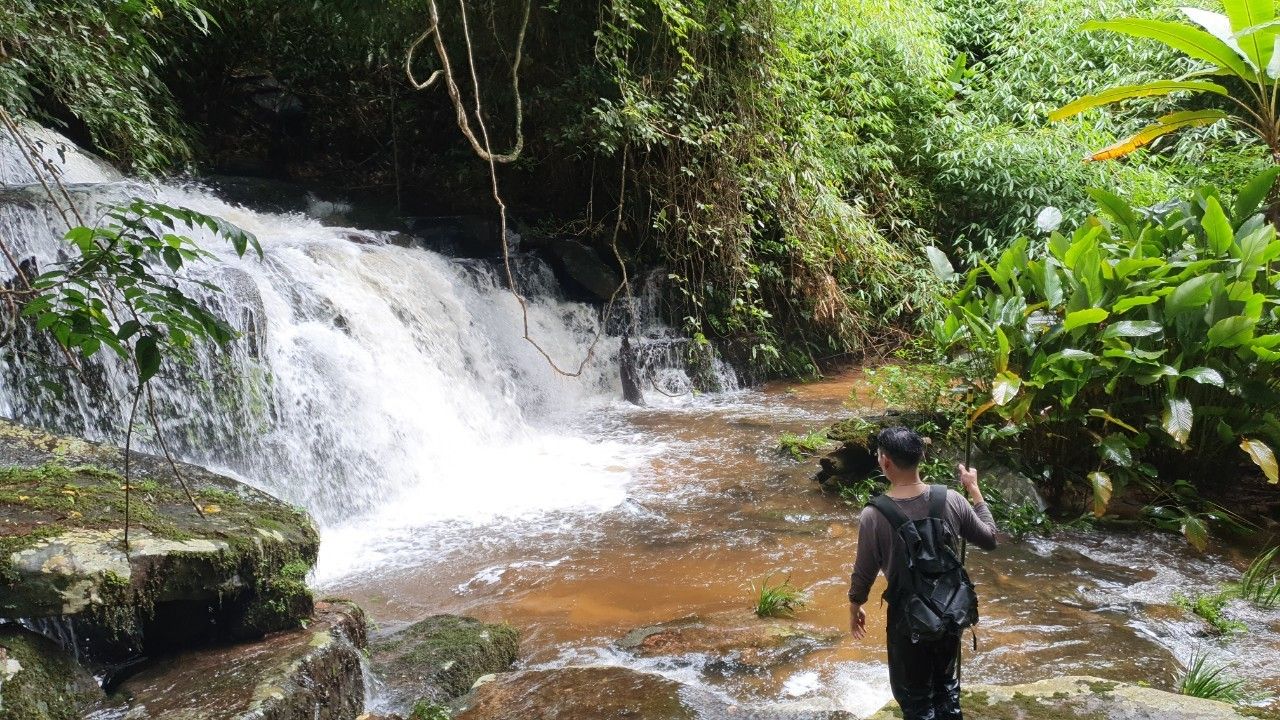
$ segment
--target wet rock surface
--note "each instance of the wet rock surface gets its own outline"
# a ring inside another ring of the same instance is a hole
[[[339,603],[317,603],[317,611],[306,628],[277,633],[255,642],[189,652],[162,660],[123,683],[89,719],[95,720],[352,720],[362,713],[365,702],[360,643],[365,633],[363,615],[355,607]]]
[[[1257,717],[1228,704],[1085,676],[1069,676],[1020,685],[967,685],[962,701],[965,717],[977,720],[1241,720],[1248,717]],[[896,705],[891,705],[872,716],[871,720],[889,720],[903,717]]]
[[[537,670],[503,674],[481,685],[461,702],[453,720],[569,720],[626,718],[636,720],[696,720],[699,716],[689,690],[676,682],[657,675],[615,667],[571,667],[552,670]]]
[[[0,619],[67,617],[74,619],[88,646],[126,647],[128,653],[152,652],[229,639],[243,639],[294,626],[312,611],[312,598],[304,580],[317,555],[319,539],[311,520],[303,512],[236,481],[193,465],[178,465],[205,517],[200,516],[163,458],[132,454],[129,547],[125,552],[123,454],[121,449],[52,434],[0,420]]]
[[[693,616],[657,625],[635,629],[618,642],[620,647],[642,657],[705,655],[708,671],[726,674],[738,672],[756,672],[799,659],[813,651],[834,645],[841,637],[840,632],[783,619],[763,619],[744,612],[702,617]]]
[[[93,677],[74,662],[70,655],[48,639],[14,625],[0,626],[0,720],[70,720],[82,717],[87,710],[101,699],[102,693]]]
[[[819,460],[820,468],[814,478],[826,491],[838,491],[840,487],[858,482],[878,472],[878,464],[876,458],[876,435],[884,428],[896,426],[919,428],[931,424],[937,425],[941,416],[929,413],[904,412],[891,410],[881,414],[853,417],[834,424],[827,430],[827,438],[839,445]]]
[[[518,648],[518,633],[508,626],[483,623],[472,618],[437,614],[376,640],[370,643],[370,664],[373,672],[384,684],[385,705],[407,715],[418,702],[443,703],[466,694],[479,677],[508,669],[516,659]]]

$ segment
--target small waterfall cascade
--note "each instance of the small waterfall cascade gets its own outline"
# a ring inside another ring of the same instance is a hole
[[[418,520],[474,520],[553,509],[606,507],[621,501],[627,473],[608,444],[589,440],[570,426],[586,412],[620,401],[619,339],[611,322],[580,377],[559,375],[522,336],[521,310],[491,262],[454,259],[392,239],[394,234],[326,226],[306,215],[261,213],[224,201],[202,185],[130,181],[49,130],[31,129],[32,140],[90,223],[108,206],[137,197],[214,215],[256,234],[265,255],[237,257],[226,241],[199,230],[186,233],[217,258],[192,268],[191,277],[217,285],[222,293],[190,285],[191,293],[241,334],[229,347],[200,347],[190,362],[168,361],[153,382],[164,439],[180,458],[227,471],[310,511],[323,526],[335,525],[370,511],[409,502]],[[59,366],[57,352],[0,346],[0,415],[99,440],[121,442],[127,418],[131,372],[107,352],[78,376]],[[14,254],[45,268],[60,258],[66,228],[25,157],[8,137],[0,137],[0,234]],[[563,299],[549,267],[534,257],[521,255],[516,265],[521,290],[529,299],[529,331],[561,367],[576,367],[602,327],[599,309]],[[657,321],[652,298],[640,297],[634,314],[642,373],[655,398],[688,392],[694,385],[680,352],[686,342]],[[155,452],[159,445],[142,422],[134,426],[141,449]],[[731,370],[715,365],[722,386],[734,387]]]

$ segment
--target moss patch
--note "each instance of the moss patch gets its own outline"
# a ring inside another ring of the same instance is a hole
[[[418,701],[443,702],[466,694],[478,677],[507,669],[515,660],[518,647],[518,632],[509,626],[486,624],[471,618],[446,615],[440,615],[427,618],[387,638],[370,644],[371,660],[374,670],[386,681],[388,693],[407,708]]]
[[[74,720],[82,717],[85,711],[103,695],[93,678],[53,643],[42,637],[13,626],[0,626],[0,707],[0,720]]]
[[[124,542],[126,499],[122,450],[0,421],[0,617],[42,617],[71,614],[104,631],[107,638],[183,645],[212,626],[221,637],[244,638],[296,626],[314,607],[305,579],[316,558],[320,539],[306,513],[234,480],[191,465],[178,466],[204,516],[198,513],[165,459],[132,453],[128,501],[130,545],[126,556]],[[193,623],[192,613],[207,619]]]

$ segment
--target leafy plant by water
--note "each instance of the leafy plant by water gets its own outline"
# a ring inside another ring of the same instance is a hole
[[[801,435],[785,432],[779,437],[778,446],[779,451],[790,456],[797,461],[815,454],[830,443],[825,430],[818,430]]]
[[[1269,609],[1280,606],[1280,567],[1276,567],[1275,561],[1280,551],[1280,545],[1258,555],[1242,575],[1236,590],[1239,597],[1260,607]]]
[[[771,584],[772,574],[763,579],[759,587],[753,587],[756,597],[754,613],[759,617],[793,617],[797,611],[807,604],[807,596],[805,592],[791,584],[790,574],[778,584]]]
[[[1192,658],[1179,685],[1179,692],[1185,695],[1236,704],[1248,699],[1243,681],[1229,677],[1226,673],[1230,666],[1211,663],[1205,655],[1197,655]]]
[[[1188,199],[1141,211],[1108,192],[1091,191],[1101,210],[1068,236],[1055,232],[1041,245],[1019,240],[996,261],[971,270],[948,304],[948,315],[935,331],[958,373],[972,378],[982,401],[970,416],[971,423],[996,414],[1025,459],[1048,465],[1048,486],[1053,493],[1082,486],[1091,497],[1095,515],[1104,515],[1114,490],[1132,482],[1170,485],[1180,479],[1203,483],[1248,460],[1273,484],[1280,480],[1273,447],[1280,447],[1280,267],[1280,239],[1258,211],[1280,170],[1267,170],[1228,199],[1212,188],[1200,188]],[[1202,546],[1206,534],[1192,522],[1181,528],[1190,542]]]
[[[1227,588],[1215,593],[1201,594],[1190,597],[1180,594],[1174,596],[1174,601],[1178,606],[1190,611],[1205,620],[1220,634],[1230,634],[1247,630],[1247,626],[1242,622],[1226,617],[1223,611],[1226,605],[1235,595],[1233,589]]]

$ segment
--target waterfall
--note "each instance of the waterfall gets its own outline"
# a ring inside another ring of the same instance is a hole
[[[180,458],[226,471],[310,511],[324,529],[372,512],[405,514],[420,522],[472,520],[559,509],[612,507],[623,500],[628,474],[619,449],[572,429],[586,410],[607,407],[621,397],[618,366],[619,336],[604,334],[580,377],[562,377],[523,339],[521,309],[490,262],[448,258],[388,233],[326,226],[302,214],[267,214],[229,203],[201,185],[129,181],[49,131],[36,130],[40,152],[57,170],[86,218],[99,217],[102,207],[137,197],[218,216],[258,236],[265,257],[237,257],[225,241],[206,232],[187,233],[217,259],[192,268],[191,276],[221,287],[221,294],[190,285],[190,291],[241,334],[229,347],[201,347],[190,362],[167,361],[154,383],[163,435]],[[58,368],[52,347],[34,356],[1,346],[0,415],[100,440],[121,442],[128,412],[130,371],[107,353],[79,376]],[[0,234],[20,258],[34,257],[42,268],[58,259],[65,227],[13,143],[0,138]],[[564,300],[547,265],[530,256],[519,256],[516,267],[522,292],[529,297],[529,331],[561,367],[577,367],[602,325],[598,308]],[[640,302],[641,365],[657,403],[693,387],[678,350],[684,340],[660,324],[647,300]],[[155,452],[157,440],[142,430],[141,448]],[[716,371],[731,385],[733,376],[723,366]]]

